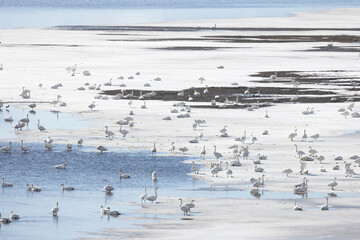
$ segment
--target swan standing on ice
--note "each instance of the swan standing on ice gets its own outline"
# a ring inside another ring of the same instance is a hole
[[[106,148],[102,146],[98,146],[97,149],[100,151],[101,155],[104,151],[108,151],[107,150]]]
[[[327,185],[330,187],[331,187],[331,188],[333,191],[335,186],[336,187],[338,185],[336,181],[336,177],[335,177],[333,182]]]
[[[307,136],[305,128],[304,131],[302,138],[303,139],[301,140],[306,142]]]
[[[200,159],[205,159],[206,151],[205,146],[203,146],[203,148],[200,153]]]
[[[297,205],[296,200],[295,198],[294,200],[294,205],[293,210],[298,211],[302,211],[303,210],[301,206]]]
[[[24,146],[23,145],[23,140],[21,140],[21,150],[24,152],[30,151],[31,149],[31,148]]]
[[[322,210],[329,210],[328,201],[328,197],[326,197],[326,204],[323,205],[319,208]]]
[[[225,171],[227,175],[227,177],[232,177],[230,178],[234,177],[231,175],[233,174],[232,170],[231,170],[228,168],[229,164],[230,163],[226,162],[226,167]]]
[[[145,189],[145,193],[141,195],[140,196],[141,203],[146,202],[147,194],[146,184],[144,188]]]
[[[294,133],[289,134],[288,138],[292,139],[290,140],[293,141],[293,137],[294,139],[297,135],[297,130],[296,128]]]
[[[156,147],[156,143],[154,141],[153,148],[152,146],[151,150],[152,156],[155,152],[155,155],[157,151]]]
[[[66,169],[67,165],[66,163],[62,163],[64,164],[56,165],[55,164],[54,168],[59,169]]]
[[[83,139],[79,139],[77,142],[78,146],[81,146],[83,142]]]
[[[132,176],[128,174],[123,174],[122,169],[120,169],[120,178],[129,178]]]
[[[61,186],[63,191],[66,190],[74,190],[76,189],[72,186],[66,186],[63,184],[59,185]]]
[[[53,216],[57,216],[57,215],[59,211],[58,204],[58,202],[56,202],[56,207],[51,209],[52,214]]]
[[[152,202],[152,204],[155,200],[156,202],[157,196],[157,189],[158,189],[156,186],[155,191],[155,196],[149,196],[145,199]]]
[[[46,128],[40,125],[40,121],[38,118],[38,122],[37,126],[38,128],[41,132],[46,130]]]
[[[7,153],[11,151],[12,149],[12,142],[10,142],[9,141],[8,146],[5,146],[0,149],[1,150]]]
[[[195,166],[195,162],[193,160],[191,170],[193,170],[195,174],[198,174],[200,169],[199,168]]]
[[[174,141],[173,143],[172,141],[169,151],[172,153],[174,153],[175,149]]]
[[[179,206],[181,211],[183,211],[185,217],[186,214],[188,217],[190,210],[190,208],[186,206],[182,206],[182,198],[179,198],[180,202],[180,206]]]
[[[283,169],[282,173],[285,173],[288,178],[288,176],[289,174],[293,172],[293,170],[289,168],[284,170]]]
[[[27,114],[26,118],[23,118],[19,121],[25,123],[29,123],[30,119],[29,121],[29,115]]]
[[[152,176],[152,181],[157,181],[158,177],[158,175],[156,171],[153,171]]]
[[[184,205],[190,209],[189,212],[190,212],[192,208],[195,208],[195,203],[194,205],[195,200],[191,200],[191,202]]]
[[[126,135],[130,132],[125,129],[122,129],[123,125],[122,123],[119,130],[119,132],[124,136],[122,137],[126,137]]]
[[[213,152],[215,157],[216,157],[217,160],[223,157],[223,155],[221,153],[217,152],[216,151],[216,145],[214,145],[214,152]]]
[[[114,133],[113,132],[108,130],[108,126],[105,126],[105,131],[106,137],[110,138],[109,139],[114,137]]]
[[[184,155],[186,151],[187,153],[188,149],[187,147],[181,147],[178,149],[182,152],[183,152]]]
[[[20,217],[17,213],[16,215],[12,210],[10,213],[10,220],[16,220],[20,219]]]
[[[96,107],[95,102],[96,101],[92,101],[94,102],[87,107],[90,108],[91,111]]]
[[[8,182],[5,182],[5,180],[3,176],[2,178],[2,182],[1,186],[4,187],[13,187],[13,184]]]
[[[113,190],[115,189],[110,185],[108,185],[107,180],[108,179],[104,179],[105,185],[104,184],[104,189],[107,193],[111,193],[112,189]]]

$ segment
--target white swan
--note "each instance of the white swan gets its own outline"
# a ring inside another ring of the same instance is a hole
[[[230,165],[233,166],[241,166],[241,164],[239,160],[239,155],[236,155],[236,159],[238,160],[232,161],[231,161]]]
[[[190,209],[189,212],[190,212],[192,208],[195,208],[195,203],[194,205],[195,200],[191,200],[191,202],[184,205]]]
[[[66,146],[67,150],[67,151],[71,151],[72,149],[72,145],[69,143],[68,142]]]
[[[0,222],[6,224],[10,223],[11,221],[11,219],[7,218],[2,218],[1,212],[0,214]]]
[[[145,199],[152,202],[152,204],[155,200],[156,202],[157,196],[157,189],[158,189],[156,186],[155,191],[155,195],[153,196],[149,196]]]
[[[195,139],[190,140],[189,143],[198,143],[199,142],[198,137],[195,137]]]
[[[129,178],[132,176],[128,174],[123,174],[122,171],[122,169],[120,169],[120,178]]]
[[[320,136],[318,133],[316,134],[311,136],[312,140],[313,138],[315,142]]]
[[[31,187],[31,191],[34,192],[40,192],[41,190],[41,188],[37,187],[32,184]]]
[[[126,137],[126,135],[130,132],[125,129],[122,129],[123,125],[122,123],[119,130],[119,132],[124,136],[122,137]]]
[[[303,139],[301,140],[306,142],[307,136],[305,128],[304,131],[302,138]]]
[[[109,214],[108,209],[104,209],[104,208],[101,204],[100,209],[101,209],[100,212],[102,215],[108,215]]]
[[[83,142],[83,139],[79,139],[77,142],[78,146],[81,146]]]
[[[12,142],[10,142],[9,141],[8,146],[5,146],[0,149],[1,150],[7,153],[11,151],[12,149]]]
[[[5,182],[5,178],[3,176],[2,178],[2,182],[1,186],[4,187],[13,187],[13,184],[8,182]]]
[[[95,102],[94,100],[93,103],[89,105],[88,104],[88,109],[89,107],[91,111],[96,107]]]
[[[259,167],[258,168],[256,164],[255,166],[255,170],[253,171],[258,172],[262,172],[265,170],[263,168]]]
[[[67,165],[66,163],[62,163],[64,164],[56,165],[55,164],[54,168],[59,169],[66,169]]]
[[[146,184],[144,188],[145,189],[145,193],[141,195],[140,196],[141,203],[146,201],[147,195],[147,193]]]
[[[44,147],[47,148],[45,149],[50,151],[56,146],[54,145],[53,144],[46,141],[45,142]]]
[[[190,208],[186,206],[182,206],[182,198],[179,198],[180,202],[180,206],[179,206],[181,211],[183,211],[185,217],[186,214],[188,217],[190,210]]]
[[[153,147],[151,149],[151,153],[154,154],[155,152],[155,155],[157,151],[156,147],[156,143],[154,141]]]
[[[302,211],[303,210],[301,206],[297,205],[296,200],[295,198],[294,200],[294,205],[293,210],[298,211]]]
[[[214,152],[213,152],[215,157],[216,157],[217,160],[223,157],[223,155],[221,153],[217,152],[216,151],[216,145],[214,145]]]
[[[12,122],[13,120],[12,116],[9,117],[4,119],[5,122]]]
[[[329,188],[330,186],[333,191],[335,186],[336,187],[338,184],[336,181],[336,177],[335,177],[333,182],[328,184]]]
[[[144,100],[143,105],[141,105],[141,109],[146,109],[147,108],[146,103]]]
[[[96,148],[100,151],[101,155],[104,151],[106,151],[108,150],[104,147],[100,145],[101,146],[99,146]]]
[[[109,139],[114,137],[114,133],[113,132],[108,130],[108,126],[105,126],[105,131],[106,137],[110,138]]]
[[[229,165],[227,161],[226,164],[226,170],[225,168],[226,172],[225,170],[226,173],[228,178],[230,175],[231,179],[233,177],[232,174],[233,174],[232,169],[231,171],[228,167]]]
[[[206,151],[205,146],[203,146],[203,148],[200,153],[200,157],[201,159],[205,159]]]
[[[214,167],[210,169],[210,173],[211,173],[214,178],[216,174],[216,177],[218,177],[218,171],[217,167]]]
[[[198,174],[200,169],[199,168],[195,166],[195,162],[193,160],[191,170],[194,171],[195,174]]]
[[[104,83],[104,86],[112,86],[112,79],[110,78],[109,82]]]
[[[31,148],[24,146],[23,145],[23,140],[21,140],[21,150],[24,152],[30,151],[31,149]]]
[[[38,122],[37,126],[38,128],[41,132],[46,130],[46,128],[40,125],[40,121],[38,118]]]
[[[285,173],[288,178],[288,176],[289,174],[293,172],[293,170],[289,168],[284,170],[283,169],[282,173]]]
[[[175,149],[174,141],[173,143],[172,141],[169,151],[172,153],[174,153]]]
[[[104,179],[105,185],[104,184],[104,189],[107,193],[111,193],[112,189],[113,190],[115,189],[110,185],[108,185],[107,180],[108,179]]]
[[[328,197],[326,197],[326,204],[323,205],[319,208],[322,210],[329,210],[328,201]]]
[[[29,123],[30,119],[29,121],[29,115],[27,114],[26,118],[23,118],[19,121],[25,123]]]
[[[186,151],[187,153],[188,149],[187,147],[181,147],[178,149],[182,152],[183,152],[184,155]]]
[[[204,94],[208,94],[209,93],[208,86],[207,84],[206,87],[203,92]]]
[[[16,220],[20,219],[20,217],[17,213],[16,215],[12,210],[10,213],[10,220]]]
[[[157,181],[158,175],[156,171],[153,171],[152,176],[152,181]]]
[[[289,134],[288,138],[292,139],[290,140],[293,141],[293,137],[294,139],[297,135],[297,130],[296,128],[294,133]]]
[[[220,133],[226,133],[227,131],[227,126],[225,125],[220,131]]]
[[[188,101],[193,101],[193,98],[189,95]]]
[[[61,186],[63,191],[66,190],[74,190],[76,189],[72,186],[66,186],[63,184],[59,185]]]
[[[107,207],[107,209],[108,215],[113,216],[119,216],[120,214],[120,212],[119,211],[115,211],[114,209],[114,211],[110,211],[110,207]]]
[[[52,214],[53,216],[57,216],[57,215],[59,211],[58,204],[58,202],[56,202],[56,207],[51,209]]]

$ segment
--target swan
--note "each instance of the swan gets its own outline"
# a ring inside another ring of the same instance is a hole
[[[303,139],[301,140],[306,142],[307,136],[305,128],[304,131],[302,138]]]
[[[225,170],[226,173],[228,178],[230,175],[231,179],[233,177],[232,174],[233,174],[232,169],[231,171],[228,167],[229,165],[227,161],[226,164],[226,170],[225,168],[226,172]]]
[[[123,125],[122,123],[119,130],[119,132],[124,136],[122,137],[126,137],[126,135],[130,132],[125,129],[122,129]]]
[[[120,214],[120,212],[118,211],[110,211],[110,207],[107,207],[107,209],[108,215],[113,216],[119,216]]]
[[[7,224],[11,222],[11,219],[7,218],[2,218],[2,217],[0,212],[0,222],[6,224]]]
[[[194,96],[200,96],[200,92],[199,92],[195,90],[194,91]]]
[[[255,166],[255,170],[253,171],[258,172],[262,172],[265,170],[263,168],[259,167],[258,168],[256,164]]]
[[[105,126],[105,131],[106,137],[110,138],[109,139],[114,137],[114,133],[113,132],[108,130],[108,126]]]
[[[157,151],[156,147],[155,143],[156,144],[154,141],[153,147],[151,149],[151,153],[154,154],[155,152],[155,155]]]
[[[294,139],[297,135],[297,130],[296,128],[294,133],[289,134],[288,138],[292,139],[290,140],[293,141],[293,137]]]
[[[66,145],[67,151],[71,151],[72,149],[72,145],[69,143]]]
[[[56,146],[48,142],[45,142],[44,147],[47,148],[45,149],[50,151]]]
[[[211,168],[210,172],[214,178],[215,174],[217,178],[218,176],[218,172],[217,167],[212,167],[214,168]]]
[[[195,162],[193,160],[191,170],[193,170],[195,174],[198,174],[200,169],[199,168],[195,166]]]
[[[179,206],[181,211],[183,211],[185,217],[186,214],[188,217],[190,210],[191,209],[187,206],[182,206],[182,198],[179,198],[180,202],[180,206]]]
[[[58,204],[58,202],[56,202],[56,207],[51,209],[52,214],[53,216],[57,216],[57,215],[59,211]]]
[[[174,153],[175,149],[174,141],[173,143],[172,141],[169,151],[172,153]]]
[[[7,122],[12,122],[13,120],[12,116],[8,117],[10,118],[5,118],[4,121]]]
[[[101,146],[99,146],[96,148],[100,151],[101,155],[104,151],[106,151],[108,150],[104,147],[100,145]]]
[[[156,171],[153,171],[152,176],[152,181],[157,181],[158,175]]]
[[[193,97],[192,97],[189,95],[188,94],[189,98],[188,96],[188,101],[193,101]]]
[[[28,184],[26,184],[26,190],[28,191],[32,191],[31,186]]]
[[[182,97],[186,96],[184,95],[184,91],[183,90],[177,94],[177,96]]]
[[[104,86],[112,86],[112,79],[110,78],[109,82],[104,83]]]
[[[186,151],[187,153],[188,149],[187,147],[181,147],[178,149],[182,152],[183,152],[184,155]]]
[[[294,205],[293,210],[298,211],[302,211],[303,210],[301,206],[297,205],[296,200],[295,198],[294,200]]]
[[[155,196],[150,196],[146,197],[146,200],[151,201],[153,203],[157,198],[157,189],[158,189],[156,186],[155,191]]]
[[[92,101],[94,102],[87,107],[90,108],[91,111],[96,107],[95,102],[96,101]]]
[[[226,127],[227,128],[226,124],[220,131],[220,133],[226,133],[227,131]]]
[[[209,93],[208,86],[207,84],[206,87],[203,92],[204,94],[208,94]]]
[[[189,212],[191,211],[191,208],[195,208],[195,203],[194,205],[195,200],[191,200],[191,202],[184,205],[190,209]]]
[[[55,165],[54,168],[59,169],[66,169],[67,165],[68,164],[64,163],[60,165]]]
[[[66,186],[63,184],[59,185],[61,186],[63,191],[66,190],[74,190],[76,189],[72,186]]]
[[[128,174],[123,174],[122,171],[122,169],[120,169],[120,178],[129,178],[132,176]]]
[[[8,182],[5,182],[5,180],[3,176],[2,178],[2,182],[1,186],[4,187],[13,187],[13,184]]]
[[[310,111],[310,107],[307,107],[307,109],[301,113],[304,115],[308,115],[311,114]]]
[[[326,204],[323,205],[319,208],[322,210],[329,210],[328,201],[328,197],[326,197]]]
[[[12,210],[10,213],[10,220],[16,220],[20,219],[20,217],[17,213],[16,215]]]
[[[37,105],[34,103],[31,104],[27,106],[32,109],[31,110],[31,111],[35,111],[33,110]]]
[[[316,134],[311,136],[312,140],[313,138],[315,142],[320,136],[318,133]]]
[[[236,156],[237,160],[231,162],[230,165],[233,166],[241,166],[241,164],[239,160],[239,156],[238,155]]]
[[[104,208],[101,204],[100,209],[101,209],[100,212],[102,215],[108,215],[109,214],[108,209],[104,209]]]
[[[246,140],[246,131],[245,129],[244,134],[240,139],[240,140],[243,144]]]
[[[274,74],[270,76],[271,81],[272,80],[276,80],[278,76],[277,77],[277,72],[274,73]]]
[[[31,149],[31,148],[24,146],[23,145],[23,140],[21,140],[21,150],[24,152],[30,151]]]
[[[104,184],[104,189],[107,193],[111,193],[112,189],[113,190],[115,189],[110,185],[108,185],[107,180],[108,179],[104,179],[105,185]]]
[[[295,185],[294,188],[294,193],[306,193],[308,189],[308,181],[304,176],[303,181],[304,182]]]
[[[29,115],[27,114],[26,118],[23,118],[19,121],[25,123],[29,123]]]
[[[83,142],[83,139],[79,139],[77,142],[78,146],[81,146]]]
[[[199,136],[197,136],[199,140],[202,140],[203,134],[203,132],[199,132],[201,133],[197,135]]]
[[[41,188],[37,187],[32,184],[31,187],[31,191],[34,192],[40,192],[41,190]]]
[[[38,124],[37,125],[38,129],[42,132],[42,131],[46,130],[45,127],[44,127],[40,125],[40,121],[38,118]]]
[[[261,178],[260,178],[253,183],[253,187],[256,187],[257,192],[258,190],[258,188],[261,187]]]
[[[142,106],[141,104],[141,109],[146,109],[147,107],[146,106],[146,102],[144,101]]]
[[[200,157],[201,159],[205,159],[206,151],[205,146],[203,146],[203,148],[200,153]]]
[[[284,170],[283,169],[282,173],[285,173],[288,178],[288,176],[289,174],[293,172],[293,170],[289,168]]]
[[[309,151],[308,152],[313,156],[315,156],[316,153],[318,153],[318,151],[314,149],[310,146],[309,147]]]
[[[198,142],[198,137],[195,137],[195,139],[190,140],[189,143],[198,143],[199,141]]]
[[[217,160],[223,157],[223,155],[221,153],[217,152],[216,151],[216,145],[214,145],[214,152],[213,152]]]
[[[335,186],[336,187],[338,184],[336,181],[336,177],[335,177],[333,182],[328,184],[329,188],[330,186],[333,191]]]
[[[140,196],[141,203],[146,201],[147,195],[147,193],[146,184],[144,188],[145,189],[145,193],[141,195]]]

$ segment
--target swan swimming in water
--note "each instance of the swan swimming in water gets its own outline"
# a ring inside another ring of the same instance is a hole
[[[67,165],[66,163],[62,163],[64,164],[56,165],[55,164],[54,168],[59,169],[66,169]]]
[[[76,189],[72,186],[66,186],[63,184],[59,185],[61,186],[63,191],[66,190],[71,190],[69,191],[74,190]]]
[[[2,178],[2,182],[1,186],[4,187],[13,187],[13,184],[8,182],[5,182],[5,178],[3,176]]]
[[[7,218],[2,218],[1,212],[0,214],[0,222],[6,224],[10,223],[11,221],[11,219]]]
[[[20,217],[17,213],[16,215],[12,210],[10,213],[10,220],[16,220],[20,219]]]
[[[7,153],[11,151],[12,149],[12,142],[10,142],[9,141],[8,146],[5,146],[0,149],[1,150]]]
[[[128,174],[123,174],[122,171],[122,169],[120,169],[120,178],[129,178],[132,176]]]
[[[156,171],[155,170],[152,174],[152,181],[157,181],[158,175]]]
[[[112,189],[113,190],[115,189],[110,185],[108,185],[107,180],[108,179],[104,179],[105,182],[104,189],[107,193],[111,193]]]
[[[26,153],[26,152],[31,150],[31,148],[24,146],[23,145],[23,140],[21,140],[21,150]]]

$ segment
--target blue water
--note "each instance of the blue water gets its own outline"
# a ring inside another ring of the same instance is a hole
[[[290,16],[294,12],[312,11],[325,10],[337,8],[347,8],[360,7],[360,1],[356,0],[343,1],[333,0],[219,0],[198,0],[196,1],[188,0],[82,0],[72,1],[74,0],[0,0],[0,28],[42,27],[46,27],[62,25],[119,25],[161,22],[183,20],[210,19],[224,19],[254,17]]]

